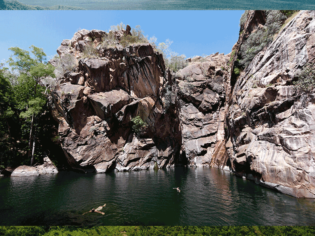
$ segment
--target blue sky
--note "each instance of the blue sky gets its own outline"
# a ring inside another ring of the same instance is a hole
[[[213,10],[191,11],[150,11],[144,10],[142,11],[1,11],[0,20],[1,37],[0,38],[0,62],[6,61],[11,54],[8,47],[19,47],[28,50],[31,45],[43,48],[48,57],[55,55],[57,50],[63,39],[71,39],[74,33],[80,29],[96,29],[108,31],[111,25],[116,25],[120,23],[129,24],[132,28],[139,24],[145,35],[150,37],[155,36],[158,43],[163,42],[167,39],[172,40],[171,50],[180,54],[184,54],[188,57],[199,55],[208,55],[217,52],[228,54],[237,41],[239,32],[239,20],[244,11],[239,11],[233,10],[227,11]]]

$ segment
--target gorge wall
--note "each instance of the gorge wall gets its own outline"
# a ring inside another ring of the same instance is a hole
[[[171,167],[177,164],[225,168],[229,167],[237,174],[253,180],[257,183],[296,197],[315,198],[314,146],[315,142],[314,135],[315,101],[313,93],[299,93],[294,83],[298,78],[298,73],[310,62],[314,63],[315,51],[315,11],[301,11],[275,35],[273,41],[264,47],[238,75],[234,73],[242,47],[253,33],[267,26],[268,20],[266,11],[248,11],[246,21],[242,24],[240,36],[231,53],[227,55],[217,53],[206,57],[195,57],[187,60],[187,66],[175,73],[170,72],[165,66],[162,54],[147,42],[123,46],[123,38],[131,34],[129,25],[126,29],[108,33],[97,30],[79,30],[71,40],[64,40],[58,50],[62,68],[66,68],[69,61],[73,62],[72,70],[61,74],[58,79],[59,84],[51,95],[50,100],[52,114],[59,124],[60,142],[68,162],[72,168],[84,171],[106,172],[114,169],[121,171]],[[106,41],[112,36],[116,41],[115,45],[111,45]],[[57,67],[59,62],[55,59],[50,62]]]
[[[299,93],[293,82],[297,80],[298,75],[308,62],[314,63],[315,33],[315,11],[300,11],[275,37],[272,43],[262,51],[258,53],[237,79],[229,103],[229,110],[226,118],[227,120],[232,147],[229,152],[233,170],[239,171],[252,172],[262,184],[296,197],[314,197],[315,192],[314,151],[314,130],[314,120],[315,116],[314,93],[304,94]],[[254,13],[248,17],[245,28],[253,30],[262,26],[255,18]],[[240,37],[238,45],[242,44],[245,37]]]

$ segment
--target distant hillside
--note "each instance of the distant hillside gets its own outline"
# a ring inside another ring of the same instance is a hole
[[[54,5],[56,6],[46,7],[46,9],[53,10],[86,10],[83,8],[77,7],[73,7],[58,5]]]
[[[49,7],[33,6],[23,4],[15,0],[8,1],[0,0],[0,10],[84,10],[83,8],[64,6],[58,5]]]

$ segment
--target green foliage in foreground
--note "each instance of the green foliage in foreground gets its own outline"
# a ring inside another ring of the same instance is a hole
[[[212,227],[204,226],[200,227],[194,226],[102,226],[89,228],[63,227],[57,227],[59,226],[52,227],[32,226],[28,227],[22,226],[0,226],[0,235],[6,235],[4,236],[15,235],[23,236],[32,235],[58,236],[65,235],[69,236],[76,235],[83,235],[81,236],[90,235],[131,235],[220,235],[224,236],[241,235],[247,235],[251,236],[258,235],[262,236],[263,235],[297,236],[304,235],[308,236],[315,235],[315,227],[285,226],[234,226]]]

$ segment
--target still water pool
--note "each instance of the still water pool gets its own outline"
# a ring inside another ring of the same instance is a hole
[[[56,175],[32,177],[0,177],[0,225],[76,225],[80,226],[107,225],[184,225],[207,226],[242,225],[315,225],[315,201],[307,199],[298,199],[261,187],[250,181],[244,180],[219,169],[199,168],[194,169],[178,167],[174,169],[153,171],[127,172],[115,172],[107,174],[84,174],[73,172],[61,172]],[[103,216],[97,213],[82,214],[105,203],[107,204],[103,210],[106,214]],[[180,194],[172,188],[180,186]]]

